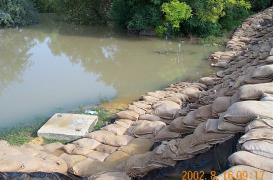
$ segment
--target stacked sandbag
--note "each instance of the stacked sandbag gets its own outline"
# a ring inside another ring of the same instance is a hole
[[[109,171],[111,172],[105,172],[99,173],[95,175],[89,177],[88,180],[130,180],[130,178],[125,172],[121,172],[111,171],[113,172]]]
[[[266,83],[250,85],[245,85],[241,87],[240,86],[239,93],[239,99],[242,100],[258,100],[262,98],[265,93],[268,94],[273,94],[273,82],[269,83]]]
[[[0,141],[0,171],[3,172],[35,172],[39,171],[46,172],[58,172],[64,174],[68,173],[67,172],[67,165],[65,161],[58,157],[45,152],[45,151],[42,146],[39,146],[39,148],[34,148],[29,146],[25,146],[17,147],[9,145],[8,143],[4,141]]]

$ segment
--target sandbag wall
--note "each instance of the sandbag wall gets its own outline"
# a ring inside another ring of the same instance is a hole
[[[162,91],[149,92],[138,100],[129,105],[128,109],[117,113],[117,118],[114,123],[106,126],[100,130],[92,132],[80,139],[65,145],[58,143],[32,147],[12,147],[4,142],[0,146],[2,155],[0,159],[0,171],[27,172],[42,170],[49,172],[71,173],[77,176],[92,179],[108,179],[112,178],[123,179],[129,179],[133,177],[141,177],[153,170],[165,167],[172,167],[185,160],[193,159],[198,155],[207,152],[217,145],[232,139],[236,133],[244,133],[247,125],[260,118],[273,119],[273,78],[273,8],[269,8],[263,12],[255,15],[244,22],[241,28],[237,30],[227,45],[227,51],[214,53],[210,58],[214,66],[223,68],[213,76],[200,78],[200,82],[182,82],[171,85]],[[32,160],[41,163],[41,167],[31,167]],[[50,167],[44,167],[44,160],[50,161]],[[241,164],[231,158],[234,165]],[[26,154],[25,159],[19,159],[22,154]],[[241,142],[242,148],[250,147]],[[10,166],[1,166],[1,164],[10,164]],[[270,143],[266,141],[266,147]],[[153,144],[159,144],[156,148]]]

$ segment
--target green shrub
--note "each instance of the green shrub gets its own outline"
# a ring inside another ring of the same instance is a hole
[[[56,13],[58,10],[62,5],[61,0],[32,0],[32,1],[34,4],[35,8],[37,8],[40,13]]]
[[[270,6],[271,4],[272,6],[272,0],[250,0],[250,1],[252,5],[252,10],[257,12],[258,11],[262,10]]]
[[[36,23],[38,19],[38,15],[37,12],[33,6],[32,2],[28,0],[0,0],[0,25],[3,26],[16,26],[27,25],[31,24]]]

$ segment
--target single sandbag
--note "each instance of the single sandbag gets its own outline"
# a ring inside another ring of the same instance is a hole
[[[176,114],[180,108],[180,105],[174,102],[170,101],[162,101],[157,103],[153,106],[155,110],[155,115],[156,115],[162,118],[169,119],[174,119],[174,118]]]
[[[114,152],[119,148],[117,147],[111,146],[109,145],[101,144],[95,148],[95,150],[101,152],[110,154]]]
[[[199,125],[201,123],[205,121],[204,119],[198,118],[196,116],[196,110],[194,111],[192,111],[187,114],[183,119],[183,123],[187,125],[195,127]]]
[[[242,180],[243,176],[247,178],[247,180],[268,180],[273,179],[273,173],[268,172],[263,170],[248,166],[242,165],[237,165],[239,166],[234,166],[224,172],[216,177],[217,180],[226,180],[230,179],[235,180]]]
[[[97,146],[101,144],[101,143],[93,139],[87,138],[83,138],[78,140],[73,142],[73,143],[76,147],[72,150],[71,154],[86,155],[96,148]]]
[[[199,107],[196,111],[195,109],[195,117],[199,119],[207,120],[207,119],[212,117],[212,105],[207,105]]]
[[[105,144],[118,147],[120,146],[124,146],[128,144],[132,139],[135,139],[131,136],[125,135],[116,135],[108,131],[102,130],[98,130],[100,131],[95,131],[87,135],[88,138],[94,139],[104,144]]]
[[[91,150],[86,156],[91,159],[97,160],[102,162],[110,155],[107,153],[101,152],[93,150]]]
[[[138,106],[133,105],[129,105],[128,109],[132,111],[136,112],[140,115],[145,114],[146,111],[142,109],[137,107]]]
[[[73,166],[79,162],[84,160],[88,158],[87,157],[80,155],[71,155],[64,153],[59,157],[62,159],[66,162],[69,169],[73,167]]]
[[[129,128],[135,121],[130,120],[126,119],[119,119],[115,121],[115,124],[117,124],[126,128]]]
[[[260,99],[263,95],[265,93],[273,94],[273,82],[269,83],[255,84],[241,86],[239,89],[239,98],[242,100],[256,100]]]
[[[216,114],[221,113],[225,111],[226,111],[231,104],[231,97],[227,96],[223,96],[225,97],[219,97],[215,99],[212,105],[212,113],[218,115]]]
[[[133,105],[137,106],[137,107],[142,109],[146,111],[146,110],[151,109],[151,105],[150,105],[143,101],[137,101],[139,102],[134,102]]]
[[[258,117],[266,117],[273,118],[273,112],[272,108],[273,106],[273,102],[269,101],[241,101],[243,102],[238,102],[231,105],[228,109],[224,115],[224,118],[225,120],[235,124],[246,124],[251,121]]]
[[[70,170],[71,173],[78,176],[83,177],[88,177],[96,174],[102,172],[110,171],[115,170],[115,166],[118,164],[112,163],[114,162],[109,163],[97,161],[98,160],[89,159],[89,158],[87,159],[82,161],[73,166]]]
[[[273,129],[273,119],[259,118],[257,119],[256,119],[248,124],[245,129],[245,132],[247,132],[253,129],[265,128],[269,128]]]
[[[144,115],[140,115],[139,120],[144,120],[155,121],[159,121],[162,119],[160,117],[152,114],[142,114]]]
[[[139,154],[145,153],[146,152],[150,150],[153,145],[153,141],[149,139],[139,138],[135,138],[137,139],[132,140],[128,145],[120,147],[120,148],[117,150],[122,151],[130,155]]]
[[[190,102],[192,102],[199,98],[201,91],[200,92],[199,88],[193,87],[186,87],[181,93],[185,94],[189,98]]]
[[[262,101],[273,101],[273,94],[270,94],[264,93],[261,99],[259,100]]]
[[[116,113],[118,117],[118,118],[123,119],[127,119],[134,120],[134,121],[138,119],[139,115],[139,114],[135,112],[130,110],[125,110],[127,111],[121,111],[117,113]]]
[[[267,65],[261,66],[255,69],[252,75],[253,78],[265,78],[272,77],[273,75],[273,64],[269,64],[271,65]]]
[[[144,120],[140,120],[136,122],[132,133],[137,137],[139,136],[137,135],[154,134],[154,135],[158,132],[164,127],[167,125],[163,122],[159,121],[150,121]]]
[[[244,132],[245,130],[245,126],[243,125],[234,124],[229,122],[225,121],[223,117],[220,117],[218,121],[218,125],[217,129],[223,132],[236,133],[240,132]]]
[[[256,129],[253,129],[249,131],[238,140],[239,144],[242,144],[248,141],[253,140],[265,140],[272,141],[273,143],[273,133],[272,129],[266,128],[260,128]]]
[[[129,156],[130,155],[122,151],[115,151],[115,152],[108,156],[105,160],[105,162],[121,162],[127,159],[128,159]]]
[[[241,150],[243,150],[259,155],[269,158],[273,159],[273,142],[269,142],[265,140],[266,141],[260,140],[251,140],[253,141],[248,141],[243,144],[241,148]]]
[[[169,127],[170,131],[172,131],[178,133],[186,134],[194,131],[194,130],[196,126],[188,125],[183,122],[184,116],[180,116],[182,117],[179,117],[175,119],[171,122]]]
[[[114,133],[116,135],[122,135],[126,132],[128,128],[125,128],[124,126],[117,124],[112,124],[108,125],[102,128],[104,130]]]
[[[176,138],[181,137],[181,134],[176,132],[171,131],[169,127],[171,126],[166,126],[157,133],[154,139],[155,142],[158,142],[172,139]]]
[[[88,180],[130,180],[131,178],[124,172],[120,172],[110,171],[112,172],[107,172],[99,173],[88,178]]]
[[[229,162],[233,165],[244,165],[254,167],[263,170],[271,172],[273,172],[273,163],[272,159],[268,158],[258,155],[245,151],[239,151],[233,154],[228,158]]]

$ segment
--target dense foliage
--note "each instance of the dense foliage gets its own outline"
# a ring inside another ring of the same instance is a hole
[[[40,12],[49,12],[58,13],[63,20],[79,24],[101,24],[112,23],[124,29],[134,32],[139,32],[143,30],[153,31],[154,29],[160,36],[175,34],[196,35],[200,36],[215,35],[220,33],[224,30],[231,30],[240,24],[242,20],[249,16],[252,12],[259,11],[271,5],[271,0],[79,0],[0,0],[0,25],[4,26],[25,25],[34,22],[36,18],[35,11],[32,4],[34,3],[34,7]]]
[[[32,2],[31,2],[28,0],[0,0],[0,26],[11,26],[26,25],[31,24],[37,22],[37,12],[33,6]]]

